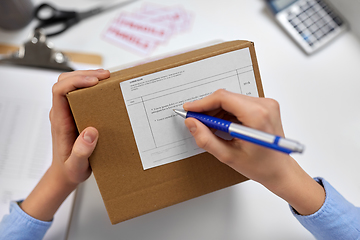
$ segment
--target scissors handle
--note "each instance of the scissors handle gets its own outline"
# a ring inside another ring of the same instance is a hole
[[[53,36],[59,34],[63,32],[73,25],[80,21],[79,17],[77,12],[73,11],[69,11],[59,10],[49,4],[45,3],[40,5],[36,9],[34,13],[35,18],[39,20],[40,22],[36,29],[44,29],[46,33],[46,36]],[[51,30],[50,27],[54,29],[48,33],[47,28]]]

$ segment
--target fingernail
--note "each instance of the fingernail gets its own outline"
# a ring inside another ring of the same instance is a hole
[[[186,122],[186,126],[190,132],[191,134],[192,132],[192,134],[196,132],[197,128],[196,124],[192,121],[188,121],[190,122]]]
[[[90,143],[90,144],[94,142],[97,136],[97,133],[95,131],[88,129],[90,130],[86,130],[84,133],[83,137],[86,142]]]
[[[189,105],[191,103],[187,102],[183,104],[183,108],[186,109]]]
[[[98,81],[98,79],[94,76],[86,76],[85,79],[86,81],[93,82]]]
[[[104,73],[108,71],[109,70],[100,69],[96,70],[100,73]]]

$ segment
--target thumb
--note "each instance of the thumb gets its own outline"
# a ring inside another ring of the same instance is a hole
[[[216,157],[218,160],[223,161],[221,162],[226,161],[226,154],[230,152],[231,152],[228,145],[227,145],[226,141],[218,137],[214,134],[212,132],[209,128],[197,120],[193,118],[188,118],[185,120],[185,124],[188,129],[193,136],[195,140],[197,145],[201,148],[205,150]]]
[[[88,159],[94,150],[98,139],[98,132],[94,127],[89,127],[84,129],[78,137],[75,142],[73,146],[72,151],[69,158],[65,163],[65,165],[68,171],[70,179],[75,182],[79,183],[87,179],[91,175],[91,170]]]

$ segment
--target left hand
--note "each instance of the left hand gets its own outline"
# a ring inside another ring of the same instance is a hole
[[[76,89],[90,87],[96,85],[98,81],[110,77],[110,71],[100,69],[98,70],[77,71],[69,73],[64,73],[59,76],[58,81],[53,87],[53,105],[50,114],[51,127],[53,146],[53,159],[52,166],[58,169],[62,172],[65,181],[67,181],[76,185],[87,179],[91,173],[91,169],[89,165],[88,159],[95,147],[98,137],[98,133],[96,129],[92,127],[88,127],[81,132],[79,137],[69,105],[66,96],[67,93]]]
[[[98,132],[94,127],[89,127],[82,131],[79,136],[74,121],[66,96],[67,93],[76,89],[90,87],[96,85],[100,80],[110,77],[110,71],[100,69],[98,70],[77,71],[68,73],[64,73],[59,76],[58,81],[53,87],[53,105],[50,112],[50,116],[53,150],[53,157],[52,164],[37,185],[26,199],[22,202],[21,207],[27,214],[37,219],[45,221],[50,221],[57,210],[70,193],[82,182],[86,180],[91,174],[91,169],[88,160],[96,145],[98,137]]]

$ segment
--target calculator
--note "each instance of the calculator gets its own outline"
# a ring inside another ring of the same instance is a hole
[[[324,46],[342,33],[347,30],[348,26],[343,17],[327,2],[323,0],[267,0],[268,5],[272,10],[277,21],[302,49],[308,54],[312,54],[317,50]]]

